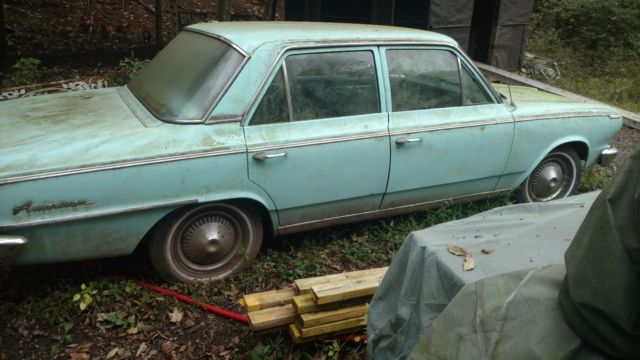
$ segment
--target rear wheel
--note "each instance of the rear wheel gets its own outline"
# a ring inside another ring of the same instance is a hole
[[[549,201],[566,197],[573,193],[580,179],[581,173],[581,162],[575,150],[569,147],[565,147],[554,150],[543,159],[519,188],[517,192],[519,202],[542,202]]]
[[[252,261],[258,253],[262,240],[262,223],[258,217],[234,205],[223,203],[215,203],[184,210],[164,220],[157,228],[150,246],[150,255],[152,263],[158,272],[166,279],[173,282],[187,282],[197,280],[207,281],[221,279],[228,276],[235,270]]]

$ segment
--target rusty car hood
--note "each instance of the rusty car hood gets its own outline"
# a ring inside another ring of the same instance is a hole
[[[584,116],[605,116],[618,113],[614,109],[603,104],[587,103],[580,102],[531,87],[521,86],[510,86],[510,91],[508,85],[498,84],[492,84],[495,90],[506,97],[505,103],[509,103],[509,96],[511,95],[517,108],[514,112],[514,118],[545,117],[552,118],[561,117]]]
[[[224,130],[214,138],[211,126],[167,124],[146,116],[137,116],[141,108],[140,104],[129,106],[132,96],[125,103],[122,93],[128,91],[123,87],[45,95],[0,102],[0,153],[0,182],[7,179],[115,163],[128,162],[202,151],[210,151],[215,148],[227,148],[240,142],[239,136],[234,133],[226,136]],[[224,141],[215,140],[222,137]]]

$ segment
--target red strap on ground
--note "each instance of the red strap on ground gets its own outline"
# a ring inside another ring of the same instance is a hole
[[[181,301],[190,304],[196,305],[201,307],[206,310],[210,311],[221,316],[245,323],[248,323],[248,318],[241,314],[224,309],[219,307],[204,303],[200,303],[185,295],[179,293],[173,290],[150,284],[143,281],[138,281],[137,284],[142,287],[147,288],[151,290],[167,296],[172,296]]]

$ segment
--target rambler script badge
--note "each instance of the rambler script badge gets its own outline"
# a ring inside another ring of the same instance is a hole
[[[23,203],[14,207],[13,210],[13,215],[17,215],[24,211],[27,213],[40,212],[64,208],[74,207],[93,204],[95,203],[94,201],[82,200],[61,201],[49,203],[45,203],[34,206],[32,200],[28,200]]]

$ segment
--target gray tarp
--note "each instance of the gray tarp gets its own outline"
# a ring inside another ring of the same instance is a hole
[[[640,359],[640,150],[630,158],[593,203],[565,255],[566,273],[564,264],[518,271],[487,278],[465,285],[437,319],[433,322],[410,354],[411,359],[572,359],[577,360],[617,358],[626,359]]]
[[[594,350],[585,346],[583,342],[569,327],[564,320],[558,302],[558,294],[565,272],[563,263],[546,267],[522,270],[481,280],[472,284],[468,284],[463,288],[420,340],[409,357],[411,359],[487,359],[499,360],[534,359],[546,360],[555,359],[604,359]]]
[[[594,204],[565,256],[567,273],[560,295],[560,302],[565,319],[571,328],[579,335],[607,353],[617,357],[632,359],[640,359],[640,151],[637,152],[627,160],[621,170],[603,191]]]
[[[378,290],[371,301],[367,326],[369,356],[373,359],[389,359],[406,358],[431,324],[464,285],[481,279],[522,269],[563,263],[563,254],[598,193],[589,193],[547,203],[521,204],[498,208],[464,219],[434,226],[427,229],[411,233],[400,248]],[[476,264],[475,271],[462,271],[463,258],[448,253],[448,245],[457,245],[468,249],[473,253]],[[489,255],[481,254],[481,248],[491,248],[495,251]]]

